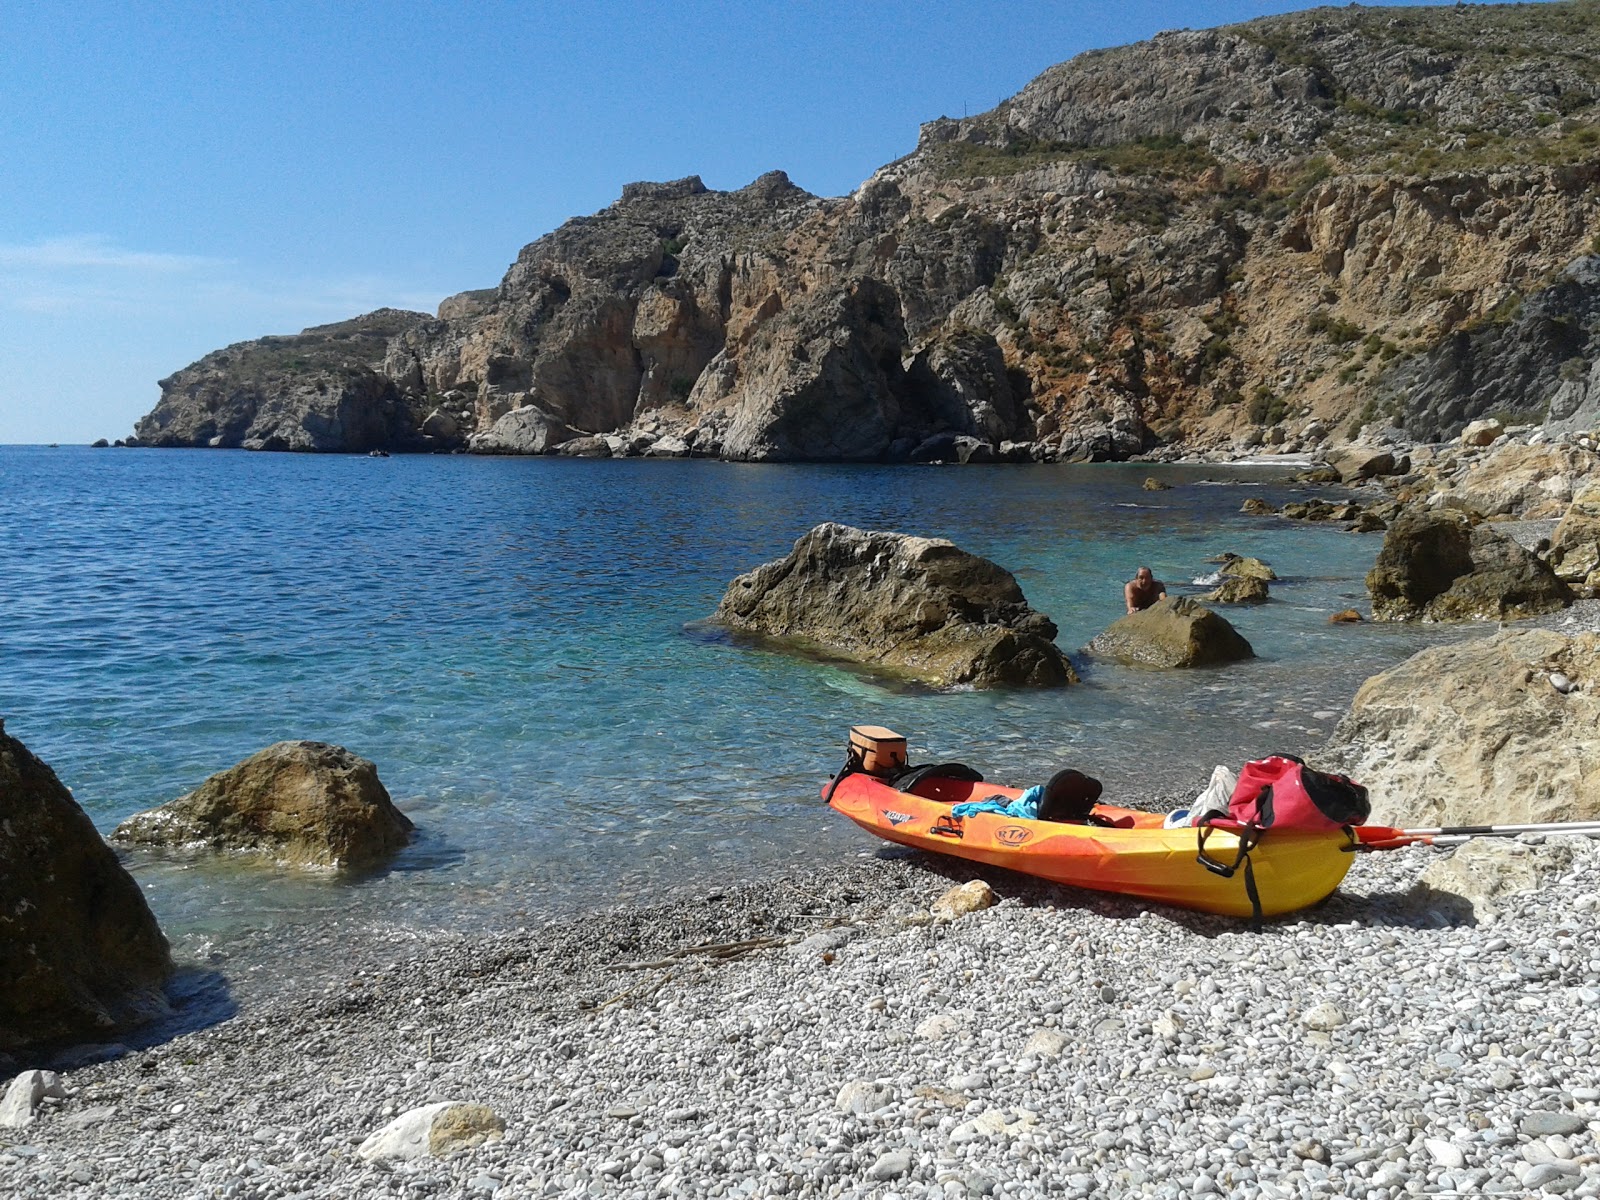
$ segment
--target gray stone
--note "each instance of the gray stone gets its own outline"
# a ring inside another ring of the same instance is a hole
[[[1587,1127],[1586,1119],[1573,1113],[1563,1112],[1534,1111],[1525,1115],[1519,1123],[1519,1128],[1522,1133],[1531,1137],[1545,1137],[1556,1135],[1566,1136],[1583,1132]]]
[[[867,1175],[870,1180],[881,1182],[899,1178],[908,1174],[911,1168],[911,1159],[909,1153],[902,1151],[891,1151],[880,1156],[868,1170]]]
[[[55,1072],[36,1070],[28,1070],[13,1079],[0,1103],[0,1127],[21,1128],[31,1123],[38,1107],[46,1096],[60,1098],[66,1095]]]

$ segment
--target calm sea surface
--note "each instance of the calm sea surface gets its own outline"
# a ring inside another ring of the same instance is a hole
[[[714,882],[854,855],[875,843],[820,806],[816,790],[836,765],[850,723],[885,723],[911,736],[913,761],[963,760],[999,780],[1032,783],[1069,764],[1101,777],[1114,801],[1202,782],[1214,763],[1317,747],[1361,680],[1444,634],[1379,626],[1329,626],[1328,613],[1366,599],[1361,583],[1381,538],[1237,514],[1247,495],[1280,502],[1301,493],[1280,474],[1255,469],[1045,466],[974,468],[737,465],[692,461],[349,457],[5,447],[0,449],[0,705],[8,729],[50,764],[104,831],[280,738],[331,740],[369,758],[422,835],[390,871],[359,881],[310,880],[135,854],[129,861],[180,952],[260,929],[341,914],[444,927],[493,926],[633,898],[688,880]],[[698,628],[734,575],[785,553],[796,538],[821,520],[948,538],[1013,570],[1032,604],[1056,619],[1086,683],[1055,692],[918,694],[888,690],[843,667],[745,649]],[[1262,657],[1248,664],[1198,673],[1147,673],[1094,663],[1075,651],[1119,614],[1122,581],[1145,562],[1177,592],[1224,549],[1267,557],[1282,577],[1268,606],[1228,612]],[[1175,485],[1162,493],[1139,487],[1152,473]]]

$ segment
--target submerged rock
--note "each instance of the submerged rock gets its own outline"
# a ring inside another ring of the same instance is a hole
[[[358,869],[377,865],[406,844],[414,825],[394,807],[372,763],[341,747],[313,741],[277,742],[226,771],[211,776],[198,789],[165,805],[132,816],[117,827],[112,838],[123,843],[242,852],[260,855],[293,867]]]
[[[948,541],[857,529],[827,522],[799,539],[790,555],[736,578],[729,586],[713,618],[731,628],[776,638],[792,646],[859,662],[939,686],[1057,686],[1077,681],[1076,674],[1054,643],[1056,625],[1029,606],[1013,575],[988,560],[965,552]]]
[[[1544,561],[1484,523],[1474,526],[1460,514],[1412,509],[1402,513],[1391,525],[1366,583],[1372,599],[1373,619],[1392,621],[1418,619],[1446,621],[1519,619],[1558,610],[1573,602],[1572,593]]]
[[[1524,823],[1600,819],[1600,671],[1600,634],[1585,634],[1570,638],[1550,630],[1508,631],[1468,642],[1430,648],[1362,684],[1326,751],[1370,790],[1374,823],[1412,827],[1489,823]],[[1577,686],[1564,695],[1546,682],[1551,672],[1563,673]]]
[[[0,953],[0,1051],[38,1042],[93,1038],[170,1013],[163,989],[172,967],[168,945],[139,888],[54,772],[0,727]]]
[[[1162,668],[1186,668],[1222,664],[1254,657],[1252,646],[1227,620],[1187,597],[1165,599],[1141,611],[1125,615],[1089,643],[1088,651],[1132,665]]]

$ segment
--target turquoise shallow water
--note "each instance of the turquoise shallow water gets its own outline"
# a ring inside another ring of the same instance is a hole
[[[872,720],[910,734],[914,761],[963,759],[995,778],[1030,783],[1072,764],[1103,778],[1109,798],[1130,800],[1203,781],[1213,763],[1319,745],[1360,680],[1442,635],[1425,630],[1327,625],[1330,611],[1365,601],[1361,582],[1381,539],[1236,512],[1247,494],[1279,502],[1299,492],[1262,469],[1037,466],[982,468],[739,465],[688,461],[335,457],[0,447],[0,708],[9,729],[55,768],[103,830],[281,737],[332,740],[368,757],[423,834],[392,870],[357,883],[303,880],[137,855],[129,860],[178,945],[325,914],[384,916],[440,926],[495,924],[647,895],[666,884],[726,878],[856,854],[873,843],[819,806],[817,788],[837,763],[848,724]],[[1015,571],[1031,603],[1058,621],[1063,648],[1078,648],[1119,613],[1121,581],[1145,561],[1177,592],[1225,548],[1269,558],[1283,578],[1268,606],[1228,613],[1262,657],[1227,670],[1159,674],[1098,665],[1075,654],[1085,685],[1055,692],[926,694],[890,691],[845,668],[742,648],[691,624],[709,614],[732,576],[783,553],[810,526],[827,519],[951,539]],[[1153,473],[1176,486],[1153,494],[1139,484]]]

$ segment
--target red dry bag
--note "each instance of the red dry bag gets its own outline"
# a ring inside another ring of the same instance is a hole
[[[1229,819],[1242,825],[1279,829],[1328,830],[1363,824],[1371,814],[1367,789],[1345,776],[1315,771],[1293,756],[1277,755],[1244,763],[1230,799]]]

